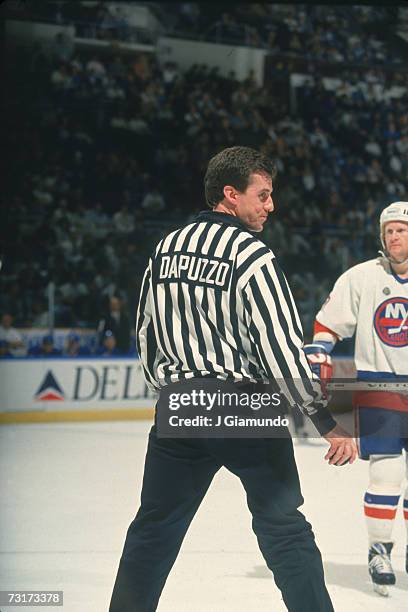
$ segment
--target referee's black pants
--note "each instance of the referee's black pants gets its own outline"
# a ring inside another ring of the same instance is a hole
[[[311,526],[297,508],[303,503],[291,438],[259,439],[158,439],[154,426],[150,432],[141,497],[141,507],[128,530],[111,601],[109,612],[152,612],[156,610],[160,595],[188,528],[216,472],[223,466],[239,477],[247,493],[247,502],[253,518],[252,524],[260,549],[290,612],[334,612],[325,584],[321,556],[315,542]]]

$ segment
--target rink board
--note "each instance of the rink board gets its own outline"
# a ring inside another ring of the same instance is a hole
[[[5,359],[0,362],[0,423],[116,420],[152,419],[154,414],[155,397],[148,391],[144,380],[141,361],[133,358],[121,359],[92,358],[84,359],[70,358],[44,359],[33,358],[19,359]],[[335,376],[339,378],[352,378],[355,374],[352,358],[335,360]]]
[[[0,364],[0,423],[105,420],[136,419],[153,418],[155,398],[150,395],[145,384],[140,360],[132,359],[108,359],[104,358],[80,359],[17,359],[3,360]]]

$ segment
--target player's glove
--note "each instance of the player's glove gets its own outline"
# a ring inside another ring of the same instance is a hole
[[[324,392],[326,392],[326,385],[331,379],[333,375],[333,371],[332,358],[323,344],[315,343],[304,345],[304,351],[313,373],[314,373],[320,378]]]

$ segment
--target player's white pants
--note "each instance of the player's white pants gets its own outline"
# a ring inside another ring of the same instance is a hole
[[[408,455],[371,455],[369,469],[369,485],[364,498],[364,508],[370,545],[375,542],[392,542],[392,531],[406,471],[408,481]],[[408,485],[404,497],[404,517],[408,535]]]

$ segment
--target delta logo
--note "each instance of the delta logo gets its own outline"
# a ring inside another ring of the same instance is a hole
[[[35,401],[65,401],[65,395],[52,372],[48,371],[43,381],[35,394]]]
[[[147,388],[143,379],[140,363],[122,364],[113,364],[101,365],[79,364],[72,367],[72,369],[64,368],[57,370],[58,379],[52,371],[48,370],[33,397],[35,401],[48,402],[76,402],[130,400],[148,397]],[[63,388],[60,384],[59,380],[63,380]]]
[[[374,326],[378,336],[386,345],[394,347],[404,347],[408,346],[408,299],[404,297],[394,297],[386,300],[379,305],[374,316]]]

